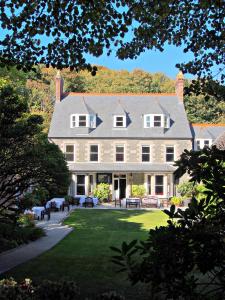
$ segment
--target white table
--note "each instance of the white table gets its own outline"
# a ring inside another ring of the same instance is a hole
[[[63,198],[54,198],[50,200],[46,203],[46,208],[50,208],[52,202],[55,202],[56,203],[56,207],[59,209],[61,209],[62,206],[65,201],[65,199]]]
[[[80,198],[80,206],[82,206],[85,201],[85,199],[88,197],[86,196],[76,196]],[[93,202],[95,206],[98,204],[98,198],[96,197],[89,197],[93,199]]]
[[[41,207],[35,206],[37,207],[33,207],[32,210],[36,216],[40,219],[41,219],[42,210],[43,212],[45,209],[45,207]]]

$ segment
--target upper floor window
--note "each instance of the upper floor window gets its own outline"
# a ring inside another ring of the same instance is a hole
[[[174,160],[174,146],[166,146],[166,162],[173,162]]]
[[[198,150],[203,149],[205,147],[211,147],[212,143],[212,139],[197,139],[195,145],[195,149]]]
[[[78,115],[78,127],[87,127],[87,116],[85,115]]]
[[[154,127],[162,127],[162,116],[159,116],[155,115],[154,118],[154,122],[153,125],[154,123]]]
[[[74,161],[75,152],[75,148],[74,145],[65,145],[65,153],[64,153],[66,161],[70,162],[73,161]]]
[[[116,145],[116,162],[123,162],[124,160],[124,145]]]
[[[78,127],[84,127],[95,128],[96,126],[96,115],[82,114],[74,114],[72,115],[71,116],[70,122],[70,126],[71,128]]]
[[[94,162],[98,162],[98,145],[90,145],[90,161]]]
[[[142,146],[142,162],[150,162],[150,146],[144,146],[146,145]]]
[[[169,128],[170,124],[170,117],[168,115],[158,114],[148,114],[144,115],[144,128],[158,127],[165,128]]]
[[[126,116],[120,115],[116,116],[114,116],[114,127],[126,127]]]

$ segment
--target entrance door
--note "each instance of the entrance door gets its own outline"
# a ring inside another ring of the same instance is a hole
[[[127,197],[126,196],[126,179],[120,178],[119,181],[120,197],[120,199]]]
[[[116,179],[114,176],[114,191],[115,199],[118,200],[126,197],[126,179],[124,175],[120,176],[116,175]]]

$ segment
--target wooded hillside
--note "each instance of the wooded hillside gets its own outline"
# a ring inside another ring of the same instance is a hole
[[[96,76],[92,76],[90,72],[83,70],[78,73],[68,69],[61,71],[64,81],[64,90],[68,92],[70,91],[79,92],[99,92],[110,93],[114,92],[123,93],[147,93],[174,92],[175,81],[168,77],[162,73],[149,73],[139,69],[136,69],[131,72],[124,70],[119,71],[111,70],[105,67],[99,66]],[[19,93],[22,93],[27,99],[29,106],[31,112],[38,113],[44,117],[44,131],[48,131],[54,104],[55,87],[54,80],[56,73],[56,69],[37,66],[37,72],[31,72],[25,73],[14,68],[9,69],[3,68],[0,69],[0,79],[12,82],[18,89]],[[211,97],[206,101],[202,95],[196,96],[185,96],[185,105],[190,122],[205,123],[218,123],[225,122],[225,103],[217,101]],[[184,84],[189,85],[188,80]]]

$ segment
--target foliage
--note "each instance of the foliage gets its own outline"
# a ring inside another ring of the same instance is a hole
[[[179,206],[182,204],[182,198],[180,197],[173,196],[170,200],[170,204],[172,205]]]
[[[26,192],[30,186],[40,186],[52,193],[61,193],[65,194],[69,185],[70,177],[67,165],[63,155],[58,146],[50,143],[45,135],[41,133],[42,117],[35,115],[29,115],[27,104],[25,98],[17,94],[16,90],[9,86],[4,86],[0,91],[0,140],[1,140],[0,155],[0,213],[7,214],[13,203],[18,197]]]
[[[163,226],[149,231],[148,239],[139,243],[135,240],[129,243],[123,242],[121,248],[111,247],[116,254],[112,260],[120,267],[120,271],[126,271],[131,282],[135,284],[140,281],[148,286],[152,299],[223,299],[225,295],[225,286],[224,282],[225,270],[225,238],[224,234],[225,216],[225,151],[219,150],[215,147],[210,148],[205,148],[200,151],[189,151],[185,150],[180,159],[176,164],[178,168],[175,173],[178,178],[187,172],[191,178],[191,182],[204,184],[205,188],[204,192],[205,196],[200,202],[193,196],[188,208],[184,211],[179,208],[176,212],[174,204],[169,211],[164,211],[170,218],[167,226]]]
[[[99,184],[98,184],[96,188],[95,187],[93,194],[94,192],[94,196],[98,198],[101,201],[108,200],[110,196],[110,185],[106,183],[101,183]]]
[[[17,201],[19,207],[22,211],[26,209],[31,209],[34,205],[34,201],[33,194],[29,192],[26,193],[21,197],[19,201]]]
[[[225,122],[225,105],[224,101],[218,102],[215,98],[211,97],[207,100],[203,95],[195,96],[197,95],[191,95],[189,96],[185,96],[184,101],[185,108],[188,116],[188,120],[191,122],[196,123],[221,123]]]
[[[101,295],[97,296],[96,300],[125,300],[125,298],[116,292],[114,291],[109,291],[111,292],[102,293]]]
[[[33,221],[30,219],[29,215],[24,215],[24,217],[20,217],[18,220],[18,224],[15,224],[7,222],[7,223],[0,220],[0,252],[2,252],[28,242],[33,241],[45,235],[45,234],[42,228],[34,227]]]
[[[20,226],[27,227],[34,227],[34,218],[32,214],[20,214],[18,219],[18,223]]]
[[[43,187],[39,186],[33,189],[35,190],[32,191],[32,195],[34,200],[34,204],[38,206],[44,206],[46,203],[49,196],[49,193],[47,189]]]
[[[132,196],[135,197],[142,197],[146,194],[146,190],[144,186],[145,185],[132,185]]]
[[[163,52],[166,44],[172,44],[178,47],[182,45],[184,53],[190,52],[194,55],[192,60],[182,64],[177,64],[177,67],[188,73],[203,77],[208,80],[214,78],[210,70],[214,65],[218,65],[218,82],[224,79],[223,69],[224,59],[224,36],[223,32],[224,16],[224,9],[221,1],[195,0],[170,1],[166,0],[158,1],[154,0],[150,1],[123,0],[78,2],[65,0],[48,2],[41,0],[35,6],[30,3],[24,3],[20,7],[16,1],[2,1],[1,10],[1,28],[4,33],[0,41],[1,51],[1,57],[0,61],[2,65],[11,65],[15,64],[20,68],[30,69],[34,64],[43,63],[47,66],[51,65],[58,68],[69,67],[76,70],[86,68],[96,75],[96,68],[87,63],[85,58],[86,52],[97,57],[103,54],[104,49],[109,56],[113,49],[119,59],[134,59],[147,49],[155,49]]]
[[[4,279],[0,281],[0,300],[4,300],[9,299],[18,300],[22,299],[27,300],[52,300],[56,299],[61,300],[74,300],[79,299],[79,289],[74,281],[59,281],[55,282],[46,280],[37,285],[33,284],[30,279],[26,279],[20,283],[17,283],[14,279],[10,279]]]
[[[192,197],[192,195],[193,195],[195,191],[195,187],[194,183],[189,181],[186,181],[181,183],[177,186],[177,190],[179,194],[183,197],[187,197],[188,198]]]

